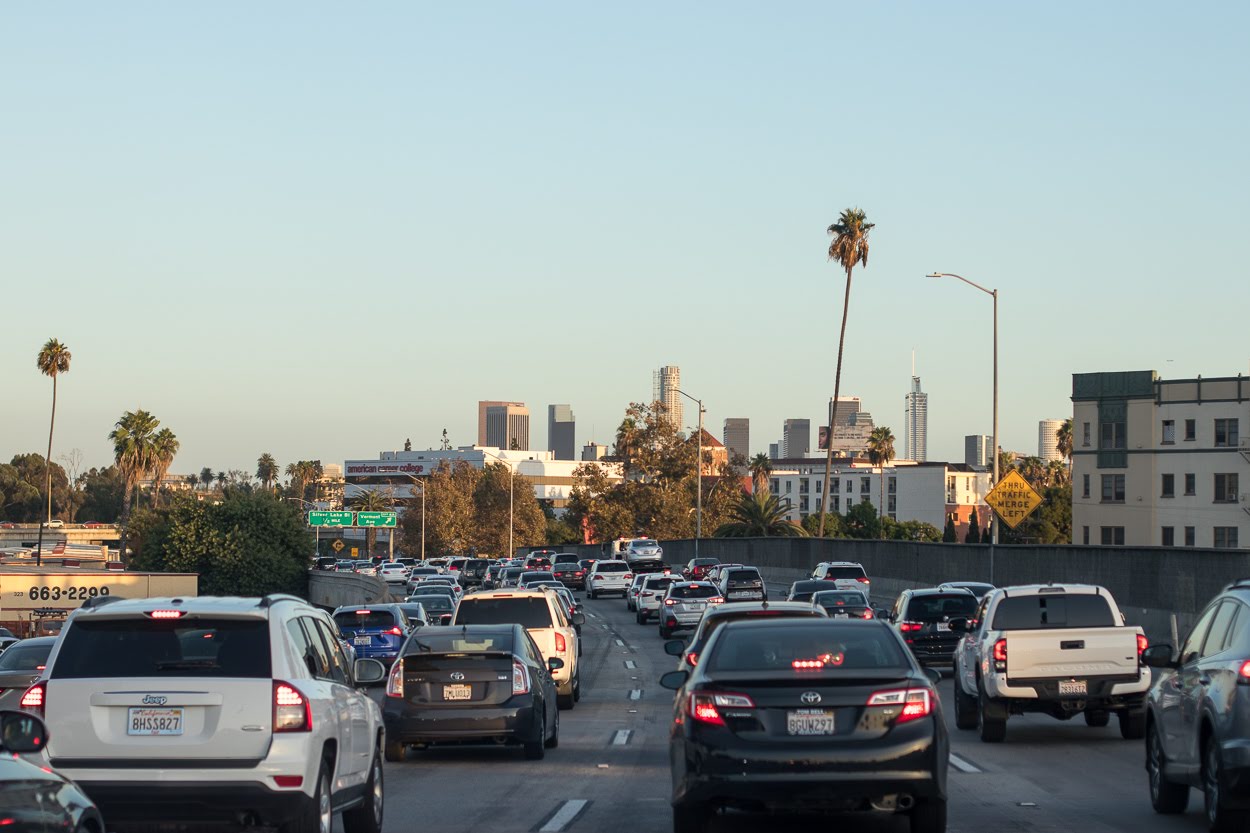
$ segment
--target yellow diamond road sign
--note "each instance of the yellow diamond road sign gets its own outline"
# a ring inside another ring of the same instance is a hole
[[[1014,468],[987,494],[985,500],[995,511],[1003,522],[1013,529],[1031,515],[1042,502],[1042,498]]]
[[[344,542],[340,539],[335,539],[331,545],[333,549],[337,552],[341,552],[345,546]]]

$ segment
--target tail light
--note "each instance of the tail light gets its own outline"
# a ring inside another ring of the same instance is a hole
[[[870,579],[867,577],[860,577],[855,580],[861,584],[866,584],[870,583]]]
[[[640,594],[643,597],[652,597],[656,594],[650,591],[645,591]]]
[[[1243,662],[1239,669],[1238,678],[1237,683],[1243,685],[1250,685],[1250,660]],[[23,706],[25,705],[25,701],[23,699]]]
[[[932,713],[932,702],[930,690],[923,689],[900,689],[875,692],[869,699],[867,705],[871,707],[881,707],[889,709],[899,708],[899,712],[894,719],[896,724],[907,722],[927,716]]]
[[[674,606],[677,604],[676,600],[670,598],[666,598],[663,603],[667,606]]]
[[[1007,660],[1007,643],[1005,638],[1000,638],[995,643],[993,647],[993,657],[996,671],[1005,671]]]
[[[566,639],[562,633],[557,632],[554,634],[555,642],[555,648],[558,653],[564,653],[567,649]]]
[[[861,615],[862,619],[870,619],[874,618],[873,610],[869,609],[865,609]]]
[[[393,663],[387,679],[385,693],[387,697],[400,698],[404,698],[404,661],[403,657],[398,657]]]
[[[161,609],[148,612],[149,617],[153,619],[178,619],[183,615],[183,611],[179,610],[173,610]]]
[[[273,681],[273,707],[274,715],[273,732],[310,732],[313,727],[310,700],[292,685],[281,681]]]
[[[918,622],[903,621],[899,625],[899,630],[904,633],[911,632],[917,632],[923,629],[923,624]]]
[[[626,573],[623,577],[624,580],[632,580],[634,576],[630,573]]]
[[[519,695],[530,693],[530,678],[528,670],[525,665],[518,660],[514,659],[513,665],[512,684],[512,695]]]
[[[685,660],[688,665],[693,668],[697,665],[698,654],[694,652],[691,652],[686,654]],[[1246,666],[1250,666],[1250,661],[1247,661]],[[1250,681],[1250,676],[1246,678]],[[1243,667],[1243,672],[1245,669],[1245,665]]]
[[[708,604],[721,604],[725,601],[724,597],[720,596],[715,596],[708,599]]]
[[[386,633],[390,635],[401,636],[403,635],[403,631],[400,627],[396,626],[388,630]]]
[[[604,576],[600,575],[597,574],[593,576],[593,580],[602,580]]]
[[[836,579],[832,574],[828,574],[823,577],[825,581],[826,580],[831,581],[836,581]]]
[[[691,719],[697,722],[712,726],[726,726],[725,720],[720,712],[721,708],[742,709],[754,709],[756,704],[747,695],[722,693],[710,694],[691,694],[687,702],[687,711]]]
[[[1137,651],[1138,657],[1140,661],[1142,653],[1149,647],[1148,639],[1145,635],[1139,634],[1136,637]]]
[[[44,683],[40,682],[31,686],[26,690],[21,699],[19,704],[21,708],[34,712],[41,716],[44,714],[46,703],[46,687]]]

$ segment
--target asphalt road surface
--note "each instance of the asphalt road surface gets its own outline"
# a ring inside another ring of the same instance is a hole
[[[665,655],[656,625],[638,626],[620,598],[586,601],[587,620],[583,628],[583,697],[574,710],[561,712],[560,745],[539,762],[524,761],[519,748],[465,747],[411,752],[405,762],[386,764],[385,831],[437,830],[441,833],[632,833],[671,830],[667,741],[673,694],[658,686],[659,675],[676,667],[676,659]],[[1064,723],[1042,716],[1012,717],[1005,744],[981,744],[975,733],[955,730],[950,711],[951,682],[947,677],[940,687],[950,727],[953,755],[950,778],[949,830],[969,833],[990,831],[1103,833],[1110,831],[1198,833],[1205,830],[1200,792],[1192,792],[1189,812],[1182,816],[1157,816],[1150,807],[1144,768],[1144,742],[1121,740],[1114,718],[1107,728],[1092,729],[1079,719]],[[829,830],[834,826],[826,817],[771,818],[733,813],[717,818],[716,833]],[[856,815],[838,817],[836,827],[848,833],[907,833],[905,817]]]

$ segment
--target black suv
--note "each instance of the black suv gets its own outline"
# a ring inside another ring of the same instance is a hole
[[[951,619],[970,619],[976,616],[979,599],[969,590],[961,588],[947,590],[930,588],[922,589],[904,590],[897,599],[888,620],[899,633],[918,661],[925,665],[953,665],[955,652],[964,634],[952,631],[950,624]]]
[[[1155,811],[1169,815],[1186,811],[1192,786],[1202,789],[1207,818],[1211,831],[1242,831],[1250,828],[1250,750],[1245,743],[1250,734],[1250,578],[1231,584],[1206,607],[1175,658],[1172,645],[1161,644],[1146,648],[1141,657],[1145,665],[1158,669],[1147,697],[1146,736],[1150,798]]]
[[[459,573],[459,580],[462,586],[480,586],[490,567],[495,563],[491,560],[474,558],[466,561],[462,564]]]

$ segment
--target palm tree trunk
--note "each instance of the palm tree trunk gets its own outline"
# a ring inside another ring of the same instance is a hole
[[[131,512],[131,506],[133,495],[135,478],[131,475],[127,474],[124,487],[122,513],[120,518],[121,524],[119,547],[119,559],[126,564],[126,551],[128,523]]]
[[[848,316],[852,273],[852,266],[846,268],[846,278],[843,309],[836,366],[834,395],[830,410],[827,439],[827,453],[818,530],[817,535],[824,538],[826,513],[830,495],[830,479],[833,455],[834,432],[840,387],[840,381],[843,358],[844,342]]]
[[[879,480],[880,520],[884,520],[885,507],[884,494],[884,463],[882,463],[879,478]]]
[[[47,513],[46,520],[51,522],[52,488],[51,453],[52,449],[57,395],[57,380],[56,375],[53,375],[53,396],[50,427],[49,432],[48,452],[45,461],[47,488]]]

